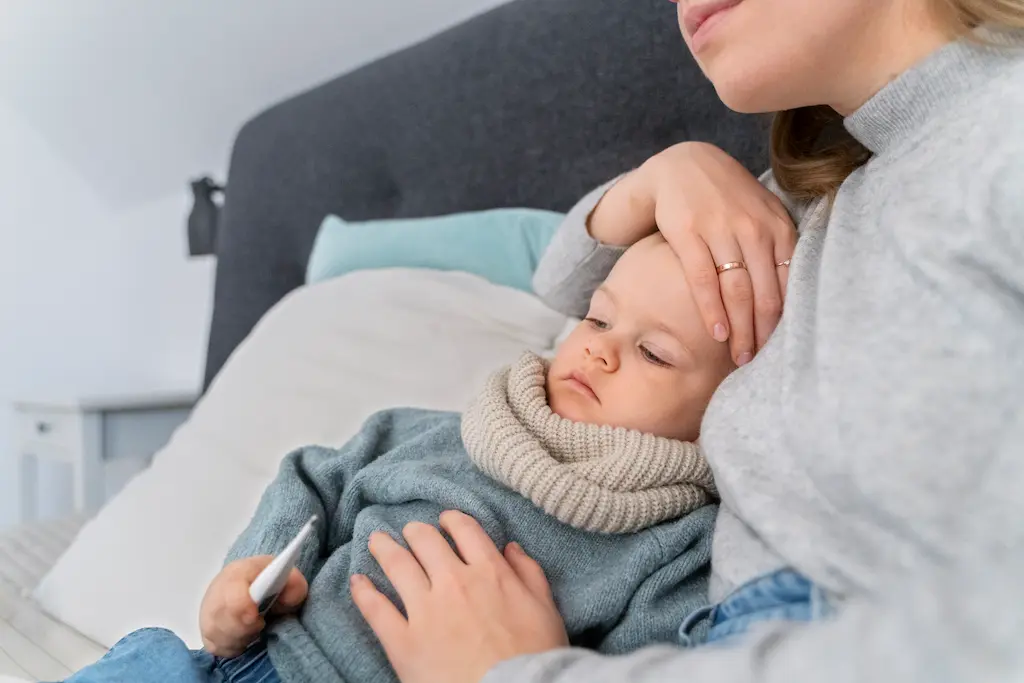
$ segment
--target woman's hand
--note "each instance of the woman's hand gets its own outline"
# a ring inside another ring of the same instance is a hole
[[[793,256],[797,234],[784,205],[737,161],[713,145],[692,142],[676,145],[653,157],[611,189],[591,216],[589,226],[592,237],[608,244],[631,244],[659,229],[682,261],[688,282],[710,335],[720,341],[730,340],[731,354],[739,366],[745,364],[761,348],[780,320],[789,268],[781,264]],[[717,274],[717,266],[740,261],[747,266]]]
[[[442,514],[439,522],[453,539],[460,553],[456,554],[438,530],[427,524],[411,523],[402,532],[412,550],[411,554],[385,533],[372,534],[369,548],[404,603],[408,619],[364,576],[353,576],[351,596],[380,641],[402,683],[478,683],[492,667],[504,660],[526,654],[537,653],[569,645],[567,635],[542,569],[516,543],[507,545],[503,555],[474,519],[460,512],[449,511]]]

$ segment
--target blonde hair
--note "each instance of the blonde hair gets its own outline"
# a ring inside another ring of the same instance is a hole
[[[781,188],[796,199],[811,199],[825,196],[832,199],[847,177],[870,159],[871,153],[843,128],[841,115],[828,106],[821,105],[777,112],[773,121],[770,140],[771,163],[775,178]],[[955,35],[968,34],[973,28],[983,24],[1010,29],[1024,29],[1024,0],[934,0],[939,11],[951,18]]]

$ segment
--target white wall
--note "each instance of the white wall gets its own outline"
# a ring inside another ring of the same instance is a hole
[[[198,387],[201,376],[212,291],[212,261],[186,258],[184,235],[188,178],[208,172],[223,177],[233,134],[246,118],[283,97],[429,35],[505,0],[414,0],[398,4],[348,0],[281,0],[141,2],[134,0],[3,0],[0,4],[0,528],[16,520],[19,503],[9,415],[9,403],[16,398]],[[61,511],[65,501],[43,500],[44,512]]]
[[[6,94],[26,118],[46,134],[104,201],[118,206],[162,198],[186,176],[201,168],[221,169],[231,137],[238,124],[263,106],[426,36],[506,0],[405,0],[399,3],[376,0],[246,0],[230,2],[203,0],[3,0],[0,4],[0,59],[0,97]]]
[[[212,262],[186,259],[182,219],[189,206],[185,193],[129,210],[111,211],[31,126],[0,103],[0,231],[0,394],[0,506],[0,527],[17,519],[17,469],[11,456],[10,401],[21,398],[186,388],[198,385],[212,290]],[[43,500],[43,512],[53,514],[66,510],[66,501]]]

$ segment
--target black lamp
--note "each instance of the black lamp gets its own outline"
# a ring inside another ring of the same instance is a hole
[[[224,187],[215,183],[209,176],[190,181],[193,198],[193,205],[187,221],[189,256],[213,255],[216,253],[216,244],[219,224],[223,201]]]

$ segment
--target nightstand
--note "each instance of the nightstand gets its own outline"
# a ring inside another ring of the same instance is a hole
[[[133,475],[147,466],[154,453],[166,444],[174,430],[187,418],[196,399],[195,393],[164,393],[156,394],[87,397],[70,401],[18,401],[14,405],[15,452],[19,461],[21,492],[21,514],[24,522],[39,517],[39,465],[41,461],[58,461],[71,467],[73,510],[78,513],[92,514]]]

